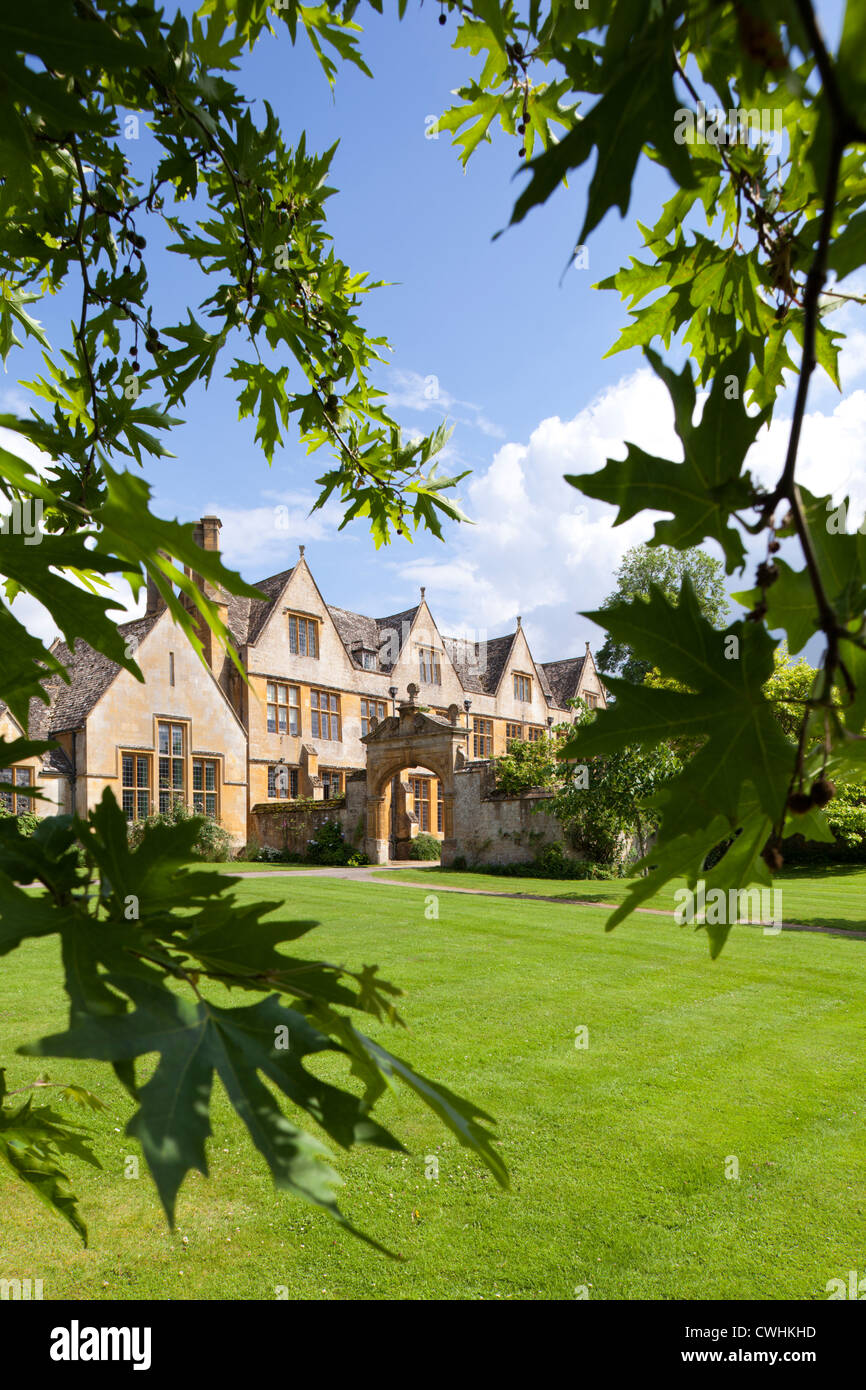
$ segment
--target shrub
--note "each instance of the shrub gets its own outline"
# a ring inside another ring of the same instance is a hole
[[[531,789],[551,787],[561,778],[562,772],[555,756],[560,743],[545,738],[535,741],[512,741],[506,754],[495,760],[496,791],[509,795],[518,795]]]
[[[228,832],[215,820],[195,812],[181,803],[176,803],[169,812],[151,815],[145,819],[128,823],[128,835],[130,847],[134,850],[140,845],[147,827],[158,826],[171,826],[194,820],[201,823],[194,847],[196,857],[209,862],[227,862],[231,856],[231,838]]]
[[[4,820],[13,820],[17,821],[18,829],[21,835],[25,837],[31,836],[39,824],[41,818],[33,812],[21,812],[17,816],[3,808],[0,812],[0,817]]]
[[[319,826],[314,835],[308,842],[306,861],[312,864],[327,865],[347,865],[356,852],[353,847],[345,842],[342,827],[338,821],[325,821]]]
[[[441,853],[441,845],[439,840],[431,834],[422,832],[413,839],[409,851],[409,858],[413,860],[439,860]]]
[[[285,863],[302,862],[301,856],[286,849],[277,848],[270,846],[261,846],[258,851],[258,862],[275,863]]]
[[[460,854],[454,857],[451,868],[456,871],[466,871],[467,867],[467,860],[465,855]]]
[[[261,846],[258,837],[254,836],[236,853],[235,858],[246,861],[255,862],[259,859],[261,851]]]
[[[563,844],[557,840],[545,846],[537,856],[535,861],[542,876],[558,876],[564,868],[568,862]]]

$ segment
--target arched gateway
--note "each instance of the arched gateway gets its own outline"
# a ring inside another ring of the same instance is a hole
[[[387,788],[391,780],[405,768],[424,767],[434,773],[441,783],[443,804],[443,836],[441,862],[446,865],[452,862],[455,853],[454,822],[454,769],[463,758],[466,730],[458,725],[459,711],[456,705],[450,706],[447,719],[422,711],[415,702],[419,687],[409,684],[407,701],[398,706],[398,715],[379,721],[362,740],[367,749],[366,852],[372,863],[387,863],[389,858],[389,838],[385,812]]]

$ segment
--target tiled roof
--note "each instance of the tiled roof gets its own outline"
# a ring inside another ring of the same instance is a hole
[[[403,624],[407,623],[410,628],[421,605],[417,605],[411,608],[390,616],[375,619],[379,632],[395,630],[402,636]]]
[[[338,633],[346,649],[357,665],[362,664],[357,659],[357,651],[362,647],[375,652],[379,651],[379,636],[377,624],[375,619],[328,604],[328,610],[333,620]]]
[[[419,610],[420,604],[386,617],[375,618],[333,605],[328,605],[328,610],[340,638],[354,666],[362,669],[361,650],[377,652],[379,672],[386,673],[391,670]],[[457,637],[443,636],[443,645],[466,692],[495,695],[516,638],[516,632],[479,643]],[[293,570],[289,569],[255,583],[269,598],[259,601],[231,596],[229,600],[228,625],[237,646],[256,641]],[[535,664],[539,683],[548,704],[561,708],[577,691],[585,658]]]
[[[567,699],[576,698],[586,659],[586,655],[582,657],[542,663],[541,668],[546,674],[556,705],[561,708],[565,708]]]
[[[229,599],[227,624],[236,646],[242,646],[248,643],[255,643],[273,609],[274,605],[293,572],[293,568],[284,571],[254,583],[254,587],[263,591],[268,595],[268,599],[256,600],[232,595]]]
[[[380,653],[380,669],[390,670],[403,648],[404,636],[408,634],[418,612],[420,604],[391,616],[375,619],[378,635],[378,649]],[[393,655],[394,660],[387,660],[388,655]]]
[[[463,687],[468,691],[493,695],[496,691],[513,646],[516,632],[479,643],[460,638],[443,637],[443,643]]]
[[[556,700],[546,672],[542,663],[534,663],[538,677],[540,686],[548,705],[556,705]]]
[[[403,646],[404,634],[408,632],[418,611],[418,606],[390,616],[376,619],[328,604],[328,609],[340,637],[354,665],[361,668],[360,652],[361,648],[378,653],[379,658],[378,669],[383,672],[390,671]]]
[[[36,697],[30,703],[28,732],[32,738],[48,738],[53,732],[80,727],[122,667],[78,638],[72,651],[60,640],[52,644],[51,651],[67,670],[69,683],[57,675],[49,676],[42,684],[51,701],[49,706]],[[163,615],[158,613],[120,625],[117,630],[126,638],[141,642]]]
[[[70,777],[74,771],[68,756],[62,748],[56,747],[42,753],[42,770],[53,772]],[[6,712],[8,707],[4,702],[0,701],[0,714]],[[30,737],[36,738],[35,732],[31,728]],[[14,719],[17,726],[19,721],[10,713],[10,717]],[[41,705],[42,709],[47,711],[47,706]]]

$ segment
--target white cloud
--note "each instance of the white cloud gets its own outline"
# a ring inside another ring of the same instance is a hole
[[[594,608],[612,589],[614,572],[628,547],[650,539],[657,516],[644,512],[618,528],[613,526],[614,508],[583,496],[564,481],[563,474],[597,472],[608,458],[624,458],[626,440],[674,461],[683,457],[666,388],[649,368],[642,368],[602,391],[570,421],[554,417],[541,421],[525,444],[510,442],[499,447],[486,470],[476,472],[466,491],[466,508],[475,525],[451,531],[447,559],[422,558],[395,567],[402,578],[427,586],[432,611],[445,632],[486,630],[490,635],[512,630],[519,612],[535,655],[543,661],[580,653],[585,637],[595,646],[603,640],[600,630],[575,612]],[[861,462],[866,433],[866,389],[856,389],[841,397],[830,385],[830,400],[819,390],[803,423],[797,476],[813,493],[852,498],[849,526],[858,524],[866,506],[866,475]],[[790,429],[789,410],[761,432],[748,460],[754,477],[771,486],[781,471]],[[853,305],[834,315],[834,325],[848,333],[840,358],[842,380],[851,383],[866,372],[866,334],[851,329]],[[729,577],[730,589],[750,588],[754,564],[764,556],[764,542],[747,538],[747,563],[743,574]],[[718,548],[707,541],[704,548],[721,559]]]
[[[866,436],[866,390],[858,389],[840,399],[837,393],[835,406],[830,411],[808,410],[803,422],[797,464],[797,480],[818,496],[831,495],[837,503],[848,494],[851,498],[851,525],[857,525],[866,507],[866,475],[863,468],[863,441]],[[781,473],[790,432],[790,419],[776,418],[768,429],[763,430],[749,456],[749,466],[755,477],[766,486],[772,485]]]
[[[247,508],[231,508],[212,501],[204,512],[219,516],[222,522],[220,537],[223,559],[228,566],[260,579],[293,565],[297,557],[297,543],[327,542],[333,539],[342,516],[339,504],[329,502],[322,510],[309,514],[314,498],[305,494],[269,492],[261,495],[273,499],[272,504]]]
[[[58,637],[62,636],[50,615],[43,605],[29,594],[20,594],[10,604],[12,614],[25,628],[48,646]],[[137,603],[133,599],[131,589],[126,581],[110,581],[98,589],[99,596],[112,600],[113,606],[108,611],[109,618],[119,624],[143,615],[147,598],[143,589]],[[69,575],[70,583],[79,584],[78,580]]]
[[[429,586],[428,600],[440,626],[447,632],[485,631],[491,636],[512,630],[520,613],[535,655],[541,660],[580,654],[585,639],[600,641],[599,630],[575,611],[595,607],[610,591],[612,574],[627,549],[651,536],[654,518],[644,515],[614,529],[611,507],[584,497],[563,480],[566,473],[597,472],[609,457],[623,457],[625,438],[670,457],[681,457],[669,398],[660,380],[648,369],[641,369],[601,393],[570,422],[553,416],[540,422],[526,445],[510,442],[498,449],[486,471],[476,473],[466,492],[466,509],[475,525],[450,532],[448,559],[423,558],[399,566],[400,577]]]
[[[0,447],[15,455],[31,465],[34,472],[39,475],[43,475],[52,468],[53,464],[51,457],[22,435],[5,427],[0,427]]]
[[[431,410],[442,416],[447,415],[450,422],[462,424],[477,429],[487,437],[504,438],[505,432],[501,427],[489,419],[478,405],[455,397],[442,386],[438,375],[431,373],[424,375],[415,371],[390,367],[387,371],[389,386],[385,403],[390,412],[401,408],[423,413]]]
[[[448,528],[448,547],[427,548],[413,560],[394,552],[379,557],[376,581],[372,552],[356,553],[354,563],[365,567],[363,590],[376,589],[389,571],[389,598],[377,606],[358,597],[351,582],[332,601],[373,612],[402,607],[405,584],[426,586],[431,609],[442,631],[491,637],[512,630],[520,613],[535,655],[542,661],[581,653],[585,638],[598,647],[602,631],[576,613],[596,607],[612,589],[614,572],[628,547],[650,539],[656,517],[643,513],[620,527],[613,527],[614,508],[586,498],[565,482],[563,474],[596,472],[608,458],[624,458],[626,440],[670,459],[682,458],[667,390],[651,370],[644,366],[601,391],[571,419],[543,418],[525,442],[504,441],[462,487],[464,504],[473,524]],[[843,397],[816,371],[810,389],[811,407],[803,424],[798,475],[809,490],[839,499],[850,492],[855,525],[866,507],[866,473],[862,466],[862,442],[866,434],[866,389],[856,387],[866,374],[866,333],[857,328],[857,306],[848,304],[831,315],[832,326],[848,334],[841,355],[841,374],[848,393]],[[336,500],[312,514],[313,494],[289,485],[258,492],[251,506],[226,507],[212,498],[205,510],[220,515],[225,563],[255,580],[295,563],[297,543],[318,544],[320,556],[335,542],[347,573],[352,573],[345,552],[353,527],[336,537],[343,510]],[[389,404],[420,412],[464,412],[464,422],[489,435],[502,435],[477,407],[452,396],[434,379],[394,369]],[[792,395],[789,391],[781,404],[787,408],[760,437],[748,460],[754,476],[769,486],[778,478],[787,444]],[[44,608],[24,595],[16,601],[15,613],[46,641],[56,634]],[[0,430],[0,442],[43,466],[48,459],[16,436]],[[764,543],[751,541],[746,575],[731,577],[732,590],[750,587],[753,564],[763,556]],[[143,595],[134,611],[126,585],[113,588],[126,617],[143,610]],[[851,294],[866,290],[852,278]],[[459,452],[449,446],[448,457],[459,461]]]

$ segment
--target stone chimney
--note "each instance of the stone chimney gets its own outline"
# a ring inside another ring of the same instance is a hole
[[[167,605],[153,578],[148,574],[147,581],[145,617],[152,617],[165,610]],[[164,558],[169,558],[163,550],[158,553]]]
[[[219,534],[221,527],[221,520],[214,516],[205,516],[197,523],[195,529],[195,536],[196,542],[203,549],[210,551],[219,551]]]
[[[200,591],[215,605],[223,624],[227,625],[228,613],[228,596],[222,586],[216,584],[187,567],[187,571]],[[194,530],[194,538],[197,545],[205,551],[219,553],[219,535],[222,521],[216,516],[204,516],[196,524]],[[219,676],[223,658],[220,643],[205,622],[201,621],[198,627],[198,634],[202,642],[205,656],[212,670]]]
[[[150,617],[155,616],[166,608],[166,603],[152,577],[148,574],[147,581],[147,588],[145,616]]]

